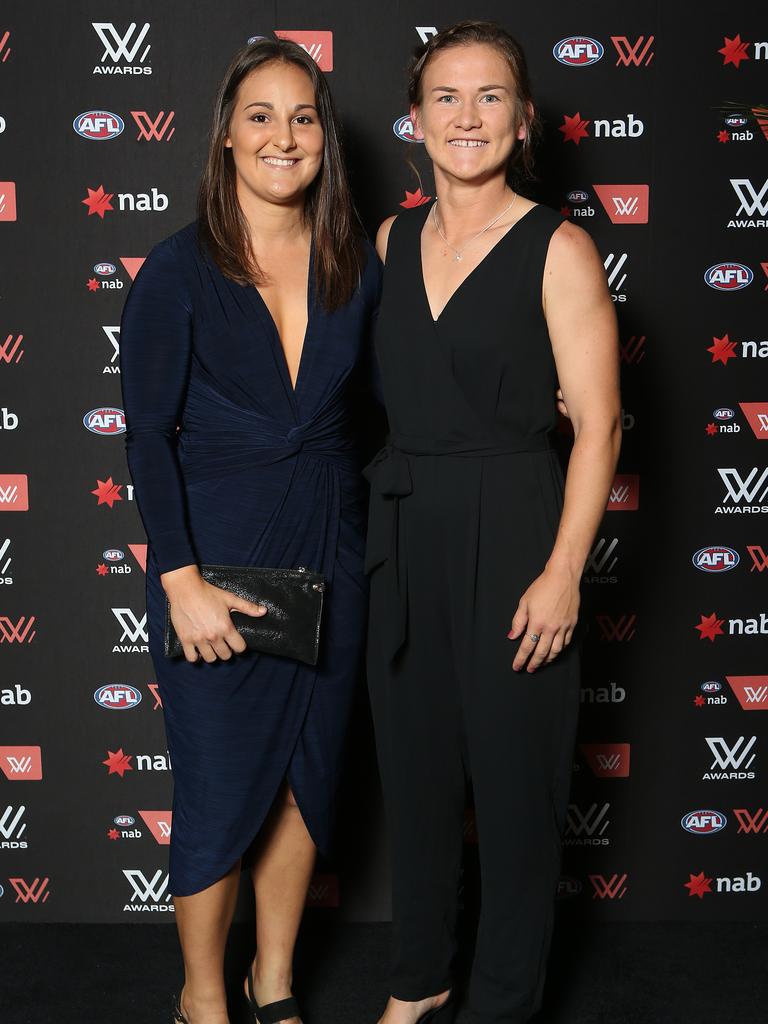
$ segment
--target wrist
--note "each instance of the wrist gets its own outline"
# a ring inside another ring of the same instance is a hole
[[[571,553],[559,552],[553,552],[546,564],[546,570],[572,578],[577,583],[580,581],[586,560]]]
[[[197,564],[190,564],[165,572],[160,575],[161,584],[168,598],[176,597],[183,591],[196,587],[202,580]]]

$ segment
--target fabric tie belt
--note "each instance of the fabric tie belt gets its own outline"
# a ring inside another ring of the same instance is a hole
[[[393,659],[405,641],[407,626],[407,576],[400,524],[400,500],[412,494],[414,488],[410,462],[412,457],[427,456],[447,456],[465,458],[480,458],[522,454],[546,454],[554,451],[546,437],[534,437],[518,443],[499,444],[480,441],[456,442],[391,434],[389,441],[366,467],[363,473],[371,485],[371,500],[364,572],[369,573],[380,564],[385,574],[385,622],[373,624],[373,628],[385,631],[384,650]]]

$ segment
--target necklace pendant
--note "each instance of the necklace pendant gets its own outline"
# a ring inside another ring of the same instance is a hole
[[[462,260],[462,255],[458,253],[457,252],[454,258],[454,261],[457,262]]]

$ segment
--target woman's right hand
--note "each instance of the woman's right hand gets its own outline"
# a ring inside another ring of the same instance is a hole
[[[210,664],[217,659],[229,660],[233,653],[242,653],[246,648],[245,642],[236,629],[229,613],[233,610],[259,618],[267,613],[266,607],[244,599],[231,592],[215,586],[204,580],[194,564],[162,574],[161,581],[168,598],[172,623],[181,642],[186,660],[193,663],[200,657]]]

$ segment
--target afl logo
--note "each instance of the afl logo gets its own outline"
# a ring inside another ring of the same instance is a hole
[[[93,110],[78,115],[73,122],[73,127],[77,134],[86,139],[96,141],[103,141],[112,139],[120,135],[124,129],[124,120],[118,115],[107,111]]]
[[[106,549],[103,553],[102,557],[107,561],[114,562],[123,560],[125,556],[124,552],[119,549]]]
[[[572,203],[581,203],[586,202],[589,198],[589,193],[582,190],[573,190],[567,194],[567,200]]]
[[[91,432],[101,435],[111,435],[124,433],[126,429],[124,413],[121,409],[109,407],[103,407],[89,411],[83,418],[83,425]]]
[[[732,291],[744,289],[753,281],[753,271],[748,267],[738,263],[725,262],[710,266],[704,276],[705,282],[714,289],[722,291]]]
[[[423,139],[419,139],[415,137],[415,131],[412,119],[410,115],[404,115],[393,124],[393,131],[396,136],[403,141],[411,143],[423,143]]]
[[[732,115],[724,118],[724,122],[728,127],[737,128],[745,126],[748,122],[748,117],[741,115]]]
[[[707,809],[700,809],[689,812],[681,818],[681,827],[688,832],[695,835],[704,835],[713,834],[720,831],[726,827],[727,817],[719,811]]]
[[[557,61],[566,66],[579,67],[589,66],[600,60],[604,54],[604,47],[600,42],[590,37],[572,36],[561,40],[553,47],[553,55]]]
[[[713,411],[713,418],[722,421],[727,421],[732,419],[735,417],[735,413],[733,409],[726,407],[719,407]]]
[[[101,276],[112,276],[116,271],[116,267],[114,264],[107,262],[101,262],[94,265],[93,269],[95,273]]]
[[[710,546],[701,549],[695,553],[692,560],[695,567],[709,573],[720,573],[728,571],[736,567],[740,560],[739,554],[734,550],[728,547],[716,546]]]
[[[700,689],[705,693],[716,693],[722,691],[722,684],[718,681],[709,680],[701,684]]]
[[[117,815],[113,820],[115,825],[129,827],[135,825],[135,818],[129,815]]]
[[[142,699],[141,693],[134,687],[128,684],[107,684],[94,691],[94,701],[103,708],[111,710],[124,710],[134,708]]]

